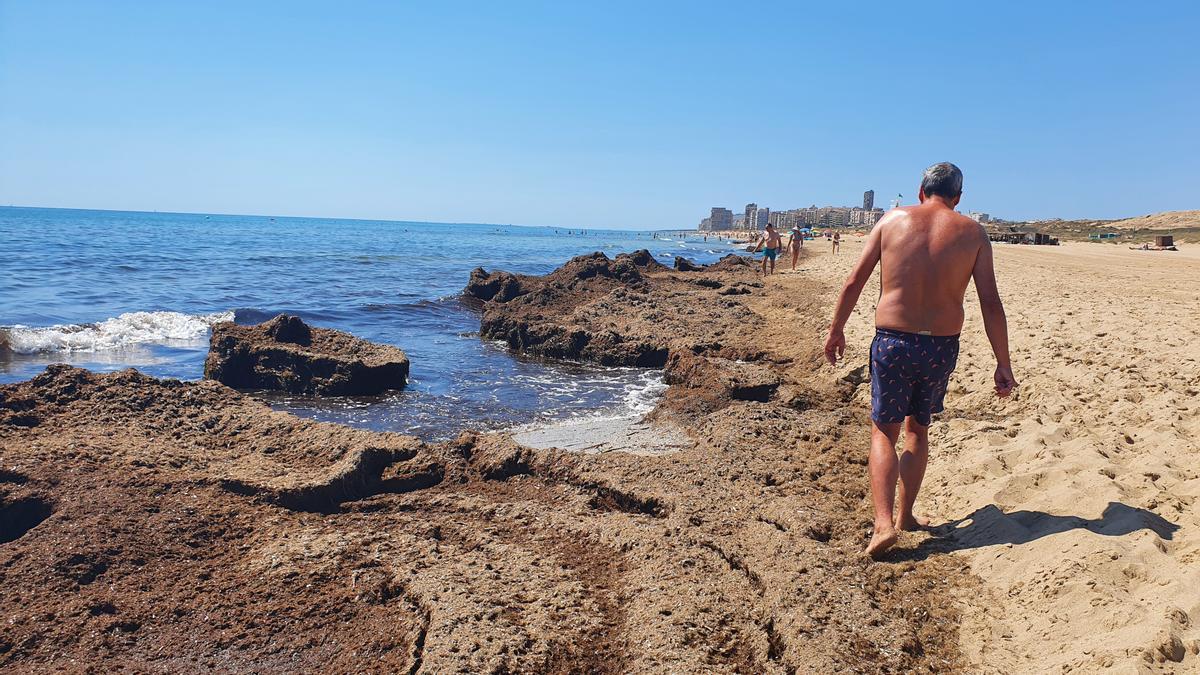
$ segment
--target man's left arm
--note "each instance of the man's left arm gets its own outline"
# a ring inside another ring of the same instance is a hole
[[[972,274],[979,299],[986,334],[992,346],[997,363],[994,377],[996,394],[1001,397],[1006,397],[1018,386],[1011,369],[1006,315],[999,293],[995,275],[992,248],[986,234],[980,226],[981,247],[977,255]]]
[[[860,258],[844,285],[837,302],[824,349],[825,356],[831,365],[836,365],[837,361],[844,355],[845,347],[844,327],[850,316],[864,288],[880,259],[881,253],[881,233],[883,226],[882,220],[871,231]]]

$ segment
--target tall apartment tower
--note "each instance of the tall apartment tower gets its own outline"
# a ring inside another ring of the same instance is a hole
[[[719,231],[732,230],[732,212],[728,209],[720,207],[712,207],[711,211],[710,220],[712,230]]]
[[[759,230],[765,229],[770,220],[770,210],[766,207],[762,207],[757,210],[756,225]]]
[[[750,203],[745,206],[744,223],[744,227],[748,230],[755,230],[759,229],[757,222],[757,205],[754,203]]]
[[[863,201],[863,209],[869,211],[874,207],[874,190],[868,190],[864,192]]]

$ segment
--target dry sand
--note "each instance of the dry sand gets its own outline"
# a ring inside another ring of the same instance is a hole
[[[1021,383],[1019,396],[1003,403],[990,394],[993,359],[983,329],[973,288],[969,288],[961,354],[944,415],[933,424],[931,462],[919,506],[941,527],[933,538],[907,537],[897,555],[918,558],[948,550],[967,559],[982,582],[982,592],[966,596],[960,647],[976,672],[1200,672],[1196,638],[1200,638],[1200,518],[1195,509],[1199,486],[1200,322],[1200,246],[1176,252],[1143,252],[1110,245],[1079,243],[1058,247],[996,246],[997,272],[1009,319],[1014,374]],[[831,377],[847,375],[862,366],[872,332],[877,276],[847,327],[848,359]],[[837,284],[861,252],[861,240],[852,240],[839,257],[818,246],[819,256],[806,261],[807,273]],[[869,406],[869,384],[860,384],[856,401]],[[783,276],[773,282],[787,286],[795,277]]]

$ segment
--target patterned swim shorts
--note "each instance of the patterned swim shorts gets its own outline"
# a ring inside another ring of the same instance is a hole
[[[921,426],[929,426],[932,414],[943,411],[943,402],[950,376],[955,367],[959,350],[959,336],[930,336],[878,328],[871,346],[870,364],[872,395],[872,419],[879,423],[898,423],[911,415]]]

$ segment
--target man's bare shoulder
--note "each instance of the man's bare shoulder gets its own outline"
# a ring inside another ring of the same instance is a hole
[[[885,213],[876,224],[875,228],[881,232],[901,224],[907,222],[911,219],[912,215],[910,211],[911,207],[896,207]]]
[[[957,212],[951,212],[953,217],[952,224],[962,236],[979,240],[984,242],[988,240],[987,232],[983,225],[969,217]]]
[[[975,220],[963,214],[956,211],[950,211],[955,224],[974,231],[983,231],[982,225]]]

